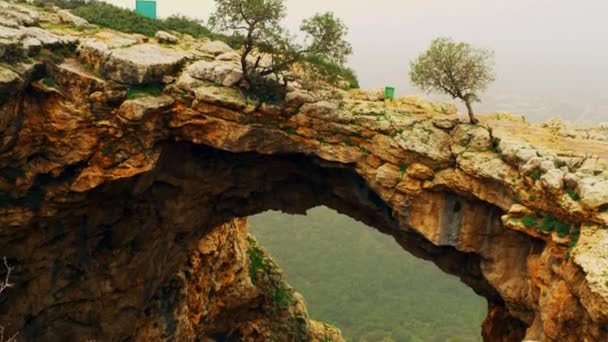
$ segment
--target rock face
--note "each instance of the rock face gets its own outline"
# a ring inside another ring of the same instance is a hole
[[[593,135],[566,137],[546,127],[533,126],[515,117],[482,117],[482,126],[466,125],[447,107],[412,98],[385,102],[368,93],[293,89],[287,107],[253,102],[230,85],[239,65],[225,58],[211,61],[209,56],[230,53],[222,44],[201,43],[207,53],[200,58],[194,53],[139,43],[137,38],[100,32],[93,37],[83,35],[60,57],[13,61],[10,68],[0,67],[0,92],[11,96],[0,96],[0,250],[14,269],[10,279],[13,284],[0,298],[0,323],[27,341],[81,340],[173,340],[232,341],[341,340],[339,331],[309,319],[301,297],[289,287],[270,257],[247,234],[245,217],[270,209],[296,213],[324,204],[393,236],[410,253],[433,261],[444,271],[455,275],[488,301],[488,315],[480,331],[485,341],[600,341],[608,339],[608,229],[608,142]],[[56,36],[60,44],[68,38],[60,34],[34,30],[37,37]]]

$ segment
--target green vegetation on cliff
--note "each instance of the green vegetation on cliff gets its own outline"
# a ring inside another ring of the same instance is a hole
[[[305,216],[293,216],[269,212],[250,218],[251,233],[268,249],[288,277],[288,282],[304,295],[311,318],[335,324],[349,341],[480,341],[480,327],[486,312],[485,300],[475,294],[455,277],[445,274],[430,262],[418,259],[404,251],[390,236],[384,235],[360,223],[326,208],[315,208]]]

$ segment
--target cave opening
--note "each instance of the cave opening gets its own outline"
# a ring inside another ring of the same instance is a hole
[[[247,252],[232,253],[242,247],[231,244],[238,240],[239,229],[233,229],[241,219],[271,210],[292,214],[304,214],[311,208],[325,206],[383,233],[417,258],[432,261],[443,272],[458,276],[462,282],[487,301],[491,330],[485,336],[504,335],[503,328],[517,331],[514,336],[503,341],[515,341],[521,336],[526,327],[507,313],[503,299],[482,274],[480,255],[460,251],[450,245],[455,236],[441,234],[436,245],[419,233],[400,224],[397,215],[406,215],[420,209],[414,201],[411,208],[390,208],[349,165],[328,162],[301,154],[277,155],[227,152],[186,143],[165,143],[155,169],[137,176],[109,182],[72,200],[56,204],[54,218],[36,217],[30,228],[19,231],[20,244],[7,245],[7,252],[23,265],[15,275],[15,290],[5,306],[13,308],[9,322],[32,340],[71,340],[89,336],[96,339],[153,340],[159,337],[178,340],[195,336],[224,336],[226,340],[233,340],[235,327],[259,319],[260,298],[250,295],[248,305],[243,305],[244,297],[230,285],[223,290],[216,287],[219,282],[240,277],[238,284],[249,283],[246,270],[234,271],[231,267],[238,256]],[[478,206],[481,214],[474,217],[497,221],[493,208],[447,193],[440,194],[446,210],[420,214],[451,220],[463,220],[465,209]],[[462,309],[442,310],[453,315],[462,315]],[[218,239],[208,242],[213,249],[201,242],[210,237]],[[453,289],[446,289],[448,297],[455,294]],[[450,228],[457,232],[458,224],[450,224]],[[402,251],[400,261],[408,255]],[[370,284],[372,291],[381,289]],[[362,303],[354,298],[353,305]],[[228,299],[216,300],[228,294]],[[349,292],[346,283],[343,292]]]
[[[269,211],[249,217],[250,233],[267,249],[284,272],[290,285],[303,294],[311,318],[332,324],[341,329],[344,336],[348,341],[362,342],[369,341],[481,341],[480,327],[487,313],[487,301],[476,294],[456,277],[445,273],[430,262],[420,259],[405,252],[392,237],[326,207],[322,206],[308,210],[306,215],[289,215],[274,211]]]

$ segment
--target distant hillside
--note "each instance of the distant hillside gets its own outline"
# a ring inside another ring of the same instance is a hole
[[[264,213],[250,218],[251,231],[270,252],[287,275],[290,284],[304,294],[311,317],[331,323],[341,328],[345,337],[350,341],[480,341],[480,327],[486,312],[485,300],[475,294],[455,277],[445,274],[431,263],[416,258],[407,253],[390,237],[326,208],[314,208],[305,216],[294,216],[271,212]]]

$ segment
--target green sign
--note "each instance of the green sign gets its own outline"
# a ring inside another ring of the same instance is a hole
[[[136,13],[150,18],[155,19],[157,18],[156,13],[156,1],[154,0],[136,0]]]
[[[386,88],[385,86],[385,99],[394,99],[395,93],[395,89],[396,88],[387,86]]]

